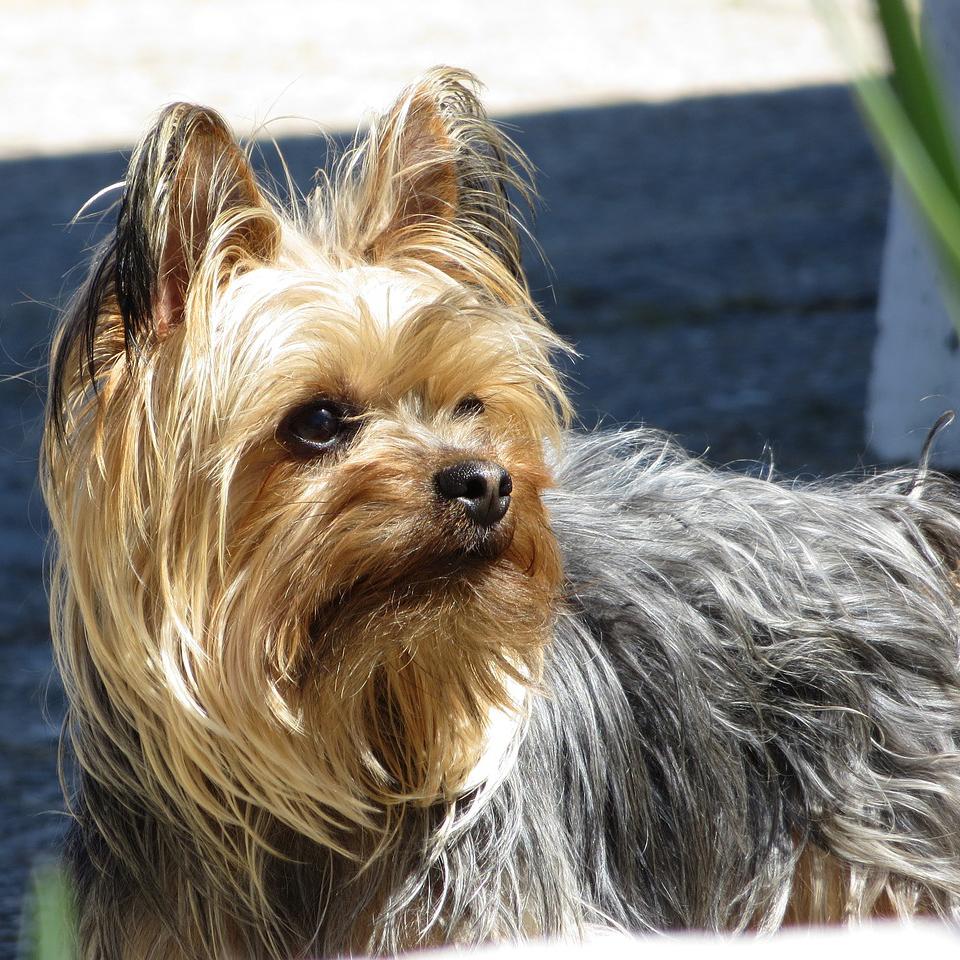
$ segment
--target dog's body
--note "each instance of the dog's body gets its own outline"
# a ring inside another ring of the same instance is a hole
[[[277,958],[552,935],[577,936],[589,928],[730,930],[917,913],[960,915],[960,680],[957,627],[960,500],[949,481],[914,471],[857,483],[795,488],[706,468],[655,433],[577,435],[564,429],[566,402],[549,356],[561,346],[541,321],[520,274],[505,143],[485,118],[463,75],[439,70],[411,89],[348,158],[336,184],[320,190],[310,219],[287,220],[263,197],[243,156],[214,114],[181,104],[167,111],[133,157],[116,232],[67,318],[54,350],[44,486],[61,549],[53,599],[58,656],[71,706],[67,730],[79,767],[69,854],[76,880],[83,957],[93,958]]]

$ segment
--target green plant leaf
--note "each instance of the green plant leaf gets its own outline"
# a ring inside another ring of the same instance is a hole
[[[960,171],[948,116],[933,75],[929,58],[923,51],[912,20],[903,0],[876,0],[876,9],[893,67],[893,88],[901,104],[944,182],[956,200],[960,203]]]
[[[933,68],[927,55],[923,50],[903,0],[875,0],[878,23],[894,66],[893,83],[875,69],[863,68],[853,33],[841,7],[825,0],[814,0],[825,22],[831,27],[839,48],[854,70],[854,86],[861,109],[879,146],[912,195],[929,230],[940,266],[943,298],[955,327],[960,334],[960,166]]]
[[[33,872],[32,887],[25,906],[24,925],[21,941],[23,948],[23,960],[73,960],[75,953],[75,933],[72,896],[69,884],[63,871],[59,866],[51,864],[39,867]]]

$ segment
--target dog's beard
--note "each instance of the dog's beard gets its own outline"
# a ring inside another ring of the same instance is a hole
[[[309,662],[297,691],[308,736],[326,757],[333,777],[346,788],[355,787],[365,799],[383,810],[405,802],[426,803],[455,795],[467,785],[485,750],[491,718],[497,711],[513,715],[522,710],[517,691],[539,682],[544,648],[550,636],[559,593],[560,567],[553,536],[546,525],[521,524],[502,556],[490,560],[476,554],[426,563],[419,575],[383,589],[364,582],[320,611],[310,627]]]

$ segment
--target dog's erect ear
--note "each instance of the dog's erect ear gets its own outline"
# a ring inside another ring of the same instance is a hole
[[[209,109],[178,102],[167,107],[132,156],[117,225],[115,259],[115,292],[128,348],[151,334],[162,340],[182,319],[190,286],[203,266],[206,280],[215,283],[241,261],[267,261],[274,255],[280,233],[277,219],[259,191],[250,163],[220,116]]]
[[[529,164],[512,142],[491,122],[476,95],[477,81],[467,72],[437,67],[408,89],[376,125],[352,159],[344,197],[338,198],[339,232],[351,250],[374,263],[400,258],[425,261],[462,280],[490,286],[499,277],[523,285],[515,198],[527,203],[533,193],[529,181]]]
[[[57,337],[51,364],[50,408],[57,434],[63,437],[68,404],[82,400],[85,382],[96,390],[101,376],[125,352],[128,358],[139,354],[153,342],[164,339],[183,319],[190,298],[213,292],[226,276],[247,263],[271,261],[279,244],[280,226],[275,213],[258,188],[247,158],[217,113],[192,105],[180,103],[169,106],[133,153],[126,179],[114,235],[104,244]]]

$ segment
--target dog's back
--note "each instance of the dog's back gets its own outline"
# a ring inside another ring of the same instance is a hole
[[[569,580],[569,616],[561,619],[548,671],[554,698],[543,701],[541,720],[570,741],[570,830],[599,908],[632,926],[736,928],[922,912],[955,918],[960,892],[960,691],[957,569],[960,562],[960,492],[949,478],[903,471],[847,482],[789,485],[708,468],[651,430],[634,433],[570,436],[550,505]],[[596,769],[577,778],[577,756],[590,758]]]

